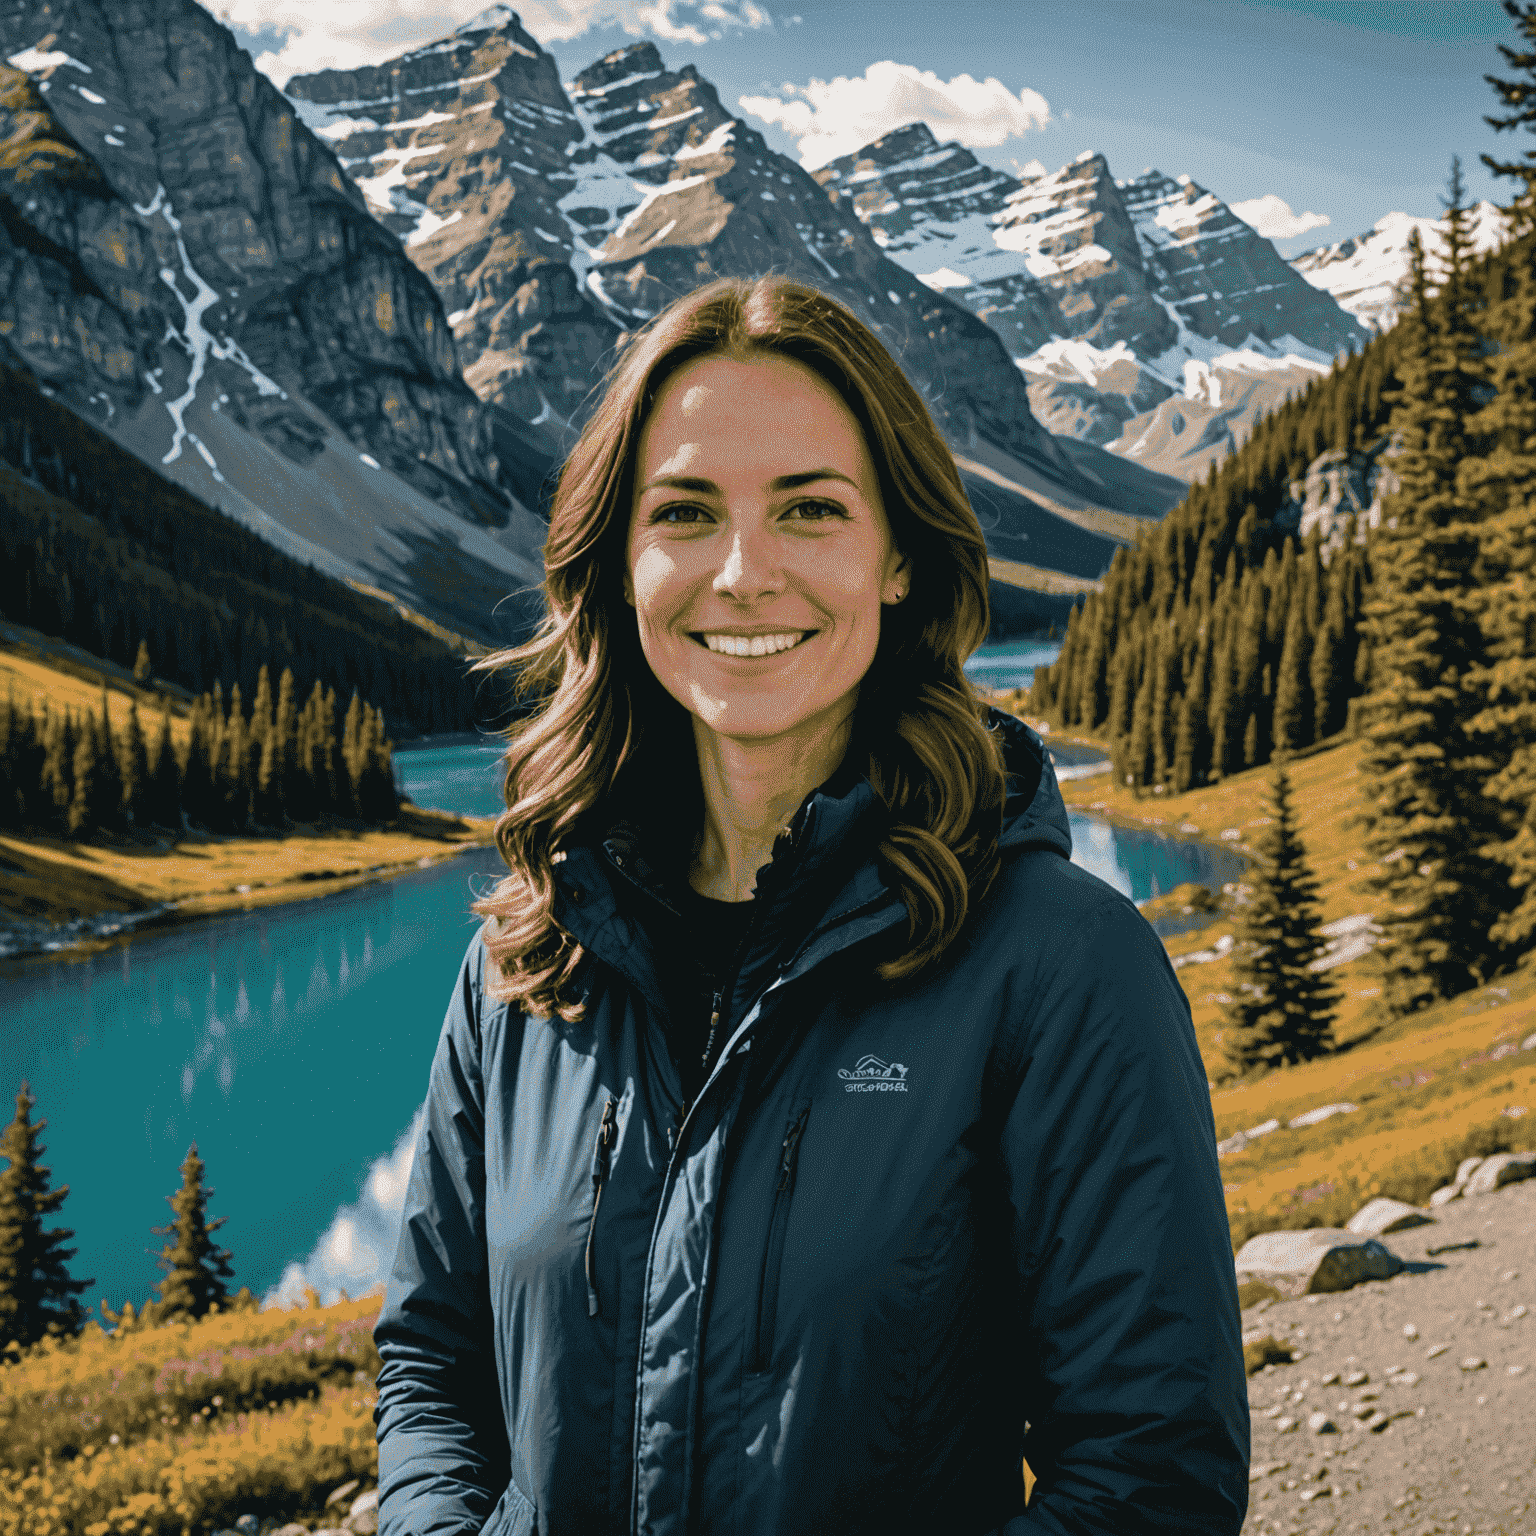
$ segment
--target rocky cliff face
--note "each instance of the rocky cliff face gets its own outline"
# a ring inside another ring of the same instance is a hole
[[[1149,171],[1130,181],[1114,181],[1102,155],[1087,154],[1057,172],[1022,181],[982,165],[958,143],[939,145],[925,125],[914,123],[823,167],[815,176],[835,202],[851,208],[890,257],[925,284],[959,300],[998,331],[1028,378],[1031,404],[1045,426],[1190,479],[1231,448],[1259,414],[1368,333],[1288,266],[1273,248],[1211,194],[1189,180]]]
[[[432,281],[448,313],[468,381],[480,398],[541,429],[532,436],[552,453],[565,422],[578,413],[622,327],[622,320],[581,286],[572,267],[573,235],[561,203],[579,180],[572,158],[587,136],[561,86],[555,65],[509,10],[496,6],[443,40],[377,67],[296,77],[285,88],[299,115],[337,154],[376,217],[402,241],[411,260]]]
[[[0,23],[0,291],[0,353],[173,479],[333,573],[381,587],[465,631],[493,638],[503,632],[489,611],[511,588],[538,581],[539,522],[516,503],[494,443],[491,413],[465,385],[439,298],[336,163],[224,29],[192,0],[81,0],[65,9],[44,0],[8,0]]]
[[[330,143],[375,210],[402,234],[408,254],[437,285],[454,325],[467,378],[482,398],[501,406],[523,434],[542,431],[552,446],[579,416],[612,340],[711,277],[776,271],[812,283],[852,307],[887,340],[961,452],[985,443],[1076,499],[1156,515],[1177,499],[1179,487],[1098,456],[1065,451],[1033,417],[1024,381],[994,329],[890,259],[851,209],[836,206],[800,166],[769,150],[759,134],[724,109],[713,87],[691,66],[668,72],[654,46],[640,42],[597,61],[562,89],[552,61],[507,9],[497,6],[438,43],[370,71],[297,77],[285,89],[309,124]]]

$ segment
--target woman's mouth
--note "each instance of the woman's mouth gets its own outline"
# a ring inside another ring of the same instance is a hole
[[[799,648],[808,640],[818,634],[818,630],[795,630],[760,636],[746,637],[725,635],[708,632],[692,632],[689,637],[715,655],[746,660],[767,659]]]

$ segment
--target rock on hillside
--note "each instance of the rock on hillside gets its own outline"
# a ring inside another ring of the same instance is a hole
[[[1191,480],[1243,439],[1260,413],[1328,367],[1334,354],[1364,341],[1366,329],[1288,267],[1273,246],[1187,177],[1169,178],[1152,169],[1129,181],[1114,181],[1104,157],[1089,152],[1059,171],[1023,181],[983,165],[958,143],[939,144],[924,124],[908,125],[821,168],[815,176],[835,202],[851,208],[890,257],[928,286],[956,298],[998,331],[1027,377],[1033,411],[1046,426]]]
[[[307,121],[332,144],[373,207],[405,238],[407,253],[437,285],[453,321],[467,378],[482,398],[502,407],[524,437],[542,433],[553,453],[599,378],[604,346],[682,293],[715,276],[781,272],[827,290],[862,315],[886,340],[930,403],[958,451],[1004,455],[1017,483],[1045,486],[1069,503],[1158,516],[1182,494],[1182,485],[1074,444],[1062,446],[1033,418],[1025,385],[995,332],[964,307],[933,291],[885,256],[858,218],[830,202],[810,176],[722,107],[716,91],[691,65],[669,72],[652,43],[638,43],[600,59],[561,89],[553,63],[507,8],[495,7],[441,41],[371,70],[295,77],[285,89]],[[1090,532],[1095,548],[1076,575],[1099,576],[1114,544]],[[1046,503],[1019,497],[1021,516],[1054,519]],[[1009,558],[1029,562],[1030,552],[998,550]]]
[[[1431,261],[1444,250],[1444,221],[1391,212],[1378,221],[1370,232],[1329,246],[1315,248],[1293,259],[1291,265],[1311,284],[1333,296],[1340,306],[1374,331],[1390,330],[1408,301],[1409,237],[1416,229]],[[1508,220],[1496,206],[1485,200],[1471,209],[1472,250],[1479,254],[1495,249],[1508,237]]]
[[[0,15],[0,140],[0,355],[169,477],[330,573],[382,588],[456,629],[496,641],[519,626],[490,613],[511,590],[538,583],[542,524],[514,500],[487,409],[464,384],[438,295],[374,218],[337,163],[218,22],[191,0],[82,0],[64,10],[43,0],[13,0]]]

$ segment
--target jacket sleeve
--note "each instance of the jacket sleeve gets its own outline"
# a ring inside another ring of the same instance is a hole
[[[436,1049],[404,1203],[399,1243],[373,1335],[382,1360],[374,1414],[379,1452],[379,1536],[457,1536],[480,1531],[509,1482],[509,1455],[497,1378],[487,1274],[485,1211],[484,1109],[480,1028],[483,951],[477,934],[461,968]]]
[[[1031,1422],[1022,1450],[1037,1479],[1026,1511],[1006,1523],[1001,1536],[1142,1536],[1142,1532],[1238,1536],[1247,1512],[1250,1422],[1236,1282],[1209,1093],[1186,998],[1156,933],[1127,900],[1116,897],[1078,923],[1040,975],[1018,1054],[1018,1090],[1002,1130],[1018,1281],[1021,1414]]]

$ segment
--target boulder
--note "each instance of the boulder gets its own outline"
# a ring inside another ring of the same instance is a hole
[[[1353,1112],[1359,1107],[1351,1103],[1334,1103],[1319,1107],[1290,1119],[1287,1126],[1294,1129],[1315,1124],[1336,1114]]]
[[[1346,1290],[1365,1280],[1388,1278],[1402,1270],[1402,1260],[1372,1237],[1361,1241],[1355,1234],[1338,1228],[1317,1228],[1298,1231],[1278,1231],[1260,1234],[1247,1241],[1234,1259],[1238,1280],[1261,1279],[1288,1297]]]
[[[1352,1216],[1346,1224],[1346,1229],[1357,1236],[1374,1237],[1430,1223],[1436,1220],[1427,1210],[1384,1196],[1371,1201]]]
[[[1469,1157],[1462,1160],[1459,1164],[1453,1182],[1457,1187],[1465,1184],[1473,1172],[1483,1161],[1483,1157]]]
[[[1536,1175],[1536,1152],[1526,1151],[1496,1154],[1483,1160],[1465,1184],[1464,1194],[1470,1197],[1489,1193],[1506,1184]]]
[[[1462,1196],[1464,1186],[1460,1184],[1451,1184],[1438,1189],[1431,1194],[1429,1204],[1431,1208],[1437,1208],[1452,1200]]]

